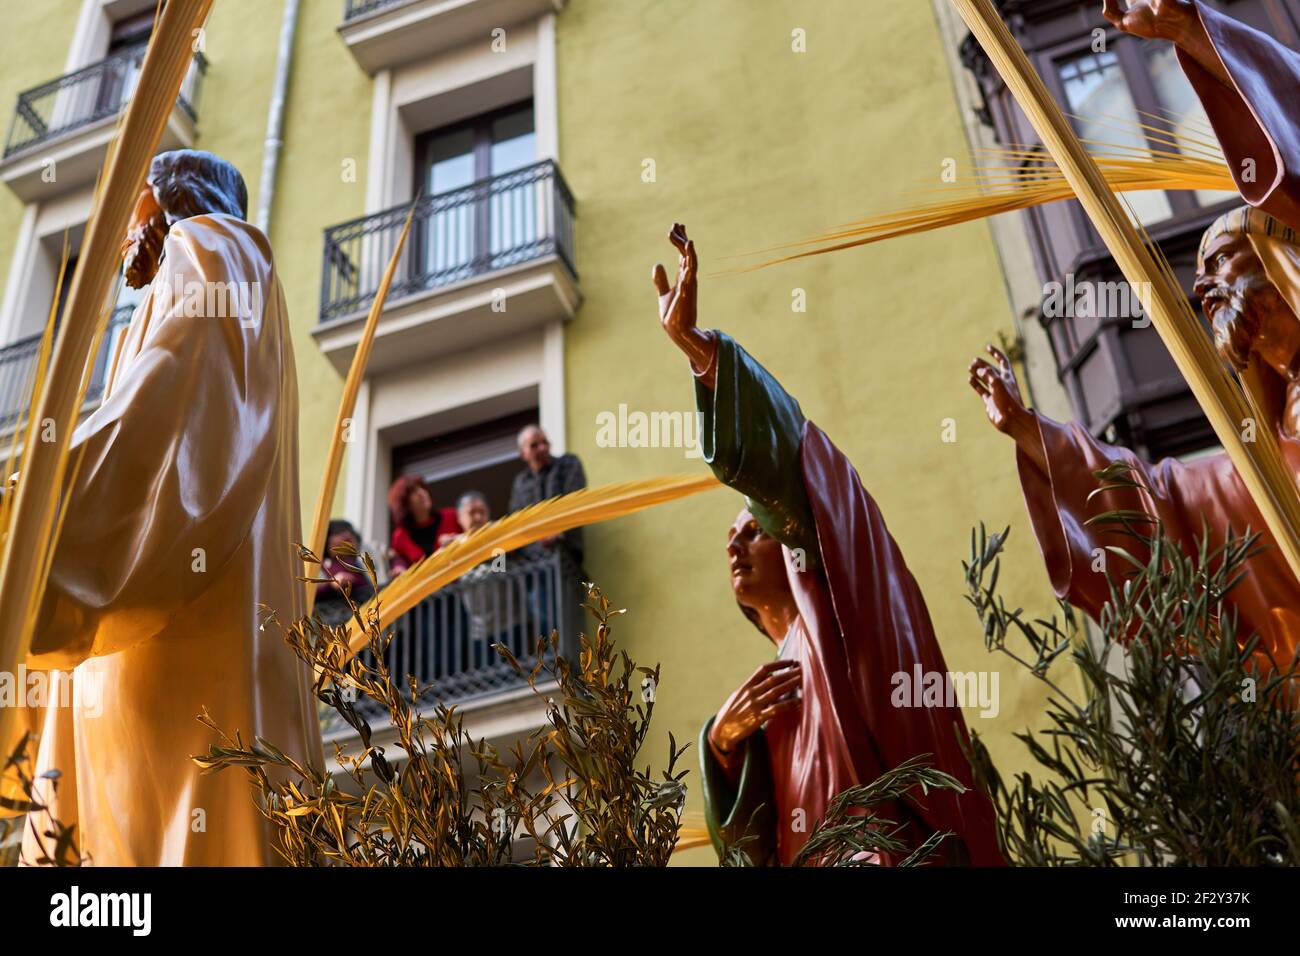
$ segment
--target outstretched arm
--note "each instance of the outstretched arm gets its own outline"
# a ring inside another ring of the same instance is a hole
[[[804,484],[800,451],[805,423],[799,404],[772,375],[723,332],[700,330],[697,325],[697,255],[683,225],[675,223],[668,237],[680,254],[676,285],[669,286],[663,265],[656,266],[652,277],[659,297],[659,318],[666,334],[690,360],[696,381],[696,405],[701,416],[700,451],[718,479],[746,496],[750,509],[764,531],[792,549],[801,549],[812,566],[820,563],[815,527]]]
[[[1126,10],[1122,0],[1104,0],[1103,16],[1117,28],[1126,33],[1144,39],[1160,39],[1172,42],[1214,77],[1227,86],[1232,87],[1232,81],[1217,54],[1194,4],[1188,0],[1136,0]]]
[[[1116,27],[1136,37],[1174,42],[1181,67],[1201,101],[1243,199],[1293,228],[1300,229],[1300,110],[1295,92],[1300,86],[1300,54],[1272,37],[1194,0],[1135,0],[1125,11],[1118,0],[1106,0],[1103,13]]]
[[[675,285],[669,286],[665,269],[662,264],[656,264],[651,275],[658,294],[661,323],[666,333],[691,361],[693,371],[704,386],[711,389],[715,386],[717,343],[714,333],[697,328],[697,280],[698,260],[693,242],[687,238],[685,226],[675,222],[668,237],[680,254]]]
[[[970,385],[983,400],[988,418],[996,428],[1014,439],[1021,455],[1034,467],[1046,477],[1048,471],[1041,434],[1034,413],[1026,408],[1021,397],[1014,371],[1009,358],[994,346],[988,345],[987,350],[996,362],[996,366],[985,359],[976,357],[968,368]]]

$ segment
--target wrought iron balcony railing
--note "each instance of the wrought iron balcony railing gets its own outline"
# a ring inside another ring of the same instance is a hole
[[[416,206],[410,237],[388,296],[390,301],[554,254],[576,276],[573,255],[573,197],[554,162],[545,160],[511,172],[485,179],[456,190],[421,198]],[[410,207],[402,205],[330,228],[325,231],[321,303],[321,322],[365,309],[374,296]]]
[[[0,348],[0,432],[7,432],[13,428],[20,415],[26,412],[30,401],[36,362],[41,336],[35,335]],[[87,407],[99,399],[104,389],[113,348],[119,333],[129,322],[134,306],[123,306],[113,312],[99,352],[96,357],[85,400]]]
[[[43,143],[57,136],[117,114],[130,99],[141,69],[147,44],[139,44],[122,50],[103,60],[19,94],[4,153],[5,158]],[[196,120],[196,106],[202,77],[208,64],[202,53],[196,53],[183,81],[177,103],[192,120]]]
[[[408,2],[410,0],[345,0],[344,18],[345,22],[382,8]]]
[[[507,570],[493,571],[486,564],[424,600],[394,624],[384,659],[395,686],[407,688],[407,674],[415,677],[422,692],[415,703],[420,709],[466,701],[525,686],[527,682],[491,646],[498,643],[510,649],[527,674],[537,660],[538,639],[556,629],[560,636],[560,653],[571,658],[577,646],[582,597],[580,574],[559,551],[542,559],[510,558]],[[357,712],[368,720],[388,714],[381,705],[367,697],[356,701]],[[329,714],[324,729],[327,734],[344,731],[347,725],[337,713]],[[325,602],[318,602],[316,612],[325,620],[333,620]],[[365,649],[361,660],[370,667],[376,666],[373,654]]]

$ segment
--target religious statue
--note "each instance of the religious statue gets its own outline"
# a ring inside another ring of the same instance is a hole
[[[669,238],[680,252],[677,279],[671,287],[661,264],[653,271],[663,329],[691,361],[698,407],[703,417],[701,441],[703,457],[720,480],[745,495],[746,503],[726,536],[732,587],[742,612],[777,649],[777,659],[759,667],[704,726],[699,741],[708,830],[718,850],[747,833],[756,840],[743,848],[755,863],[791,865],[837,793],[870,782],[913,756],[932,754],[933,765],[971,787],[971,774],[961,746],[967,732],[961,711],[950,699],[913,709],[894,706],[898,674],[948,674],[924,599],[878,509],[852,465],[768,371],[725,334],[697,328],[697,254],[683,227],[675,224]],[[991,806],[982,792],[920,794],[915,805],[899,802],[878,809],[881,816],[904,825],[912,848],[935,833],[950,832],[936,856],[948,862],[1001,866]],[[900,862],[879,854],[883,866]]]
[[[148,289],[116,347],[102,403],[72,438],[75,472],[26,668],[46,670],[71,695],[52,693],[44,707],[28,705],[23,723],[40,737],[34,772],[56,769],[61,775],[50,813],[75,831],[82,853],[95,865],[263,865],[276,863],[267,826],[239,774],[202,775],[190,756],[208,751],[212,733],[194,718],[206,708],[221,726],[272,741],[301,760],[323,767],[319,727],[311,700],[309,676],[266,617],[265,605],[286,621],[302,614],[298,456],[297,384],[285,302],[266,236],[247,221],[246,185],[233,165],[210,153],[178,149],[155,157],[123,245],[126,281]],[[23,847],[23,861],[34,862],[34,820]]]
[[[1243,428],[1272,428],[1291,470],[1300,476],[1300,225],[1300,116],[1295,104],[1300,82],[1300,56],[1263,34],[1189,0],[1138,2],[1126,11],[1110,0],[1103,10],[1110,22],[1134,36],[1175,41],[1180,63],[1202,101],[1247,205],[1226,213],[1208,227],[1200,244],[1194,290],[1212,327],[1218,352],[1238,369],[1268,420],[1242,423]],[[1015,440],[1020,478],[1030,516],[1055,592],[1096,619],[1110,596],[1104,568],[1107,546],[1134,547],[1132,536],[1085,522],[1100,511],[1137,510],[1161,522],[1166,535],[1192,549],[1203,536],[1214,550],[1232,533],[1259,532],[1264,549],[1247,563],[1248,572],[1229,596],[1239,615],[1239,635],[1259,634],[1259,663],[1286,668],[1300,644],[1300,587],[1247,490],[1226,454],[1148,464],[1129,451],[1099,442],[1077,423],[1062,425],[1025,408],[1008,357],[989,346],[994,363],[978,357],[970,365],[970,384],[983,399],[990,422]],[[1114,488],[1102,493],[1095,473],[1116,462],[1125,462],[1144,489]]]

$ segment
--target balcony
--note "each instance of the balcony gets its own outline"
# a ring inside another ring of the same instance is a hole
[[[475,40],[489,41],[493,29],[505,28],[563,8],[563,0],[344,0],[344,19],[338,31],[361,67],[370,75],[419,59],[423,59]]]
[[[21,93],[12,118],[0,168],[0,178],[25,202],[38,201],[77,186],[92,183],[103,163],[115,126],[116,118],[133,93],[148,45],[142,44],[121,51],[101,61]],[[201,53],[196,53],[160,142],[160,150],[190,147],[194,143],[197,99],[207,62]]]
[[[554,162],[547,160],[449,192],[422,198],[417,204],[410,234],[376,332],[369,370],[375,372],[476,345],[573,316],[580,301],[574,262],[574,199]],[[320,323],[313,332],[323,352],[344,375],[348,369],[368,311],[410,207],[403,205],[327,229],[324,238]]]
[[[34,335],[0,348],[0,436],[7,436],[14,428],[20,416],[28,410],[41,335]],[[107,378],[109,363],[118,332],[126,327],[133,312],[134,306],[125,306],[115,310],[111,316],[103,342],[95,360],[82,411],[91,410],[101,397]]]
[[[344,22],[350,21],[383,8],[409,2],[409,0],[345,0]]]
[[[406,686],[406,675],[414,675],[422,691],[416,707],[422,710],[453,704],[473,723],[474,737],[503,738],[541,726],[545,714],[525,678],[516,673],[490,645],[502,644],[512,652],[527,673],[537,661],[536,648],[539,637],[558,629],[561,655],[576,657],[578,631],[582,626],[579,572],[556,553],[542,559],[511,558],[507,570],[493,572],[485,565],[427,598],[396,622],[384,659],[395,684]],[[357,699],[357,713],[375,725],[375,742],[384,745],[393,734],[385,708],[368,698]],[[356,743],[356,732],[333,710],[322,727],[327,742]],[[316,610],[326,620],[335,620],[324,602]],[[373,654],[363,650],[361,660],[374,667]]]

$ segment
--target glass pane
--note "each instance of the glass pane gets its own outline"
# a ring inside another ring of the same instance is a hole
[[[1179,139],[1189,141],[1186,150],[1198,155],[1208,151],[1222,160],[1222,154],[1202,104],[1178,63],[1175,48],[1170,44],[1145,44],[1143,48],[1159,101],[1164,110],[1163,117],[1173,123],[1173,129]],[[1236,197],[1236,193],[1230,191],[1198,190],[1195,195],[1199,205],[1208,206]]]
[[[428,194],[433,195],[463,187],[474,181],[473,130],[462,129],[435,137],[429,142],[427,154],[428,168],[425,186]]]
[[[430,215],[424,226],[424,276],[436,276],[468,266],[474,258],[475,236],[474,203],[467,201],[455,203]],[[474,135],[472,129],[464,128],[433,137],[428,144],[426,155],[427,168],[425,179],[426,195],[437,196],[468,186],[476,179],[474,165]]]
[[[1091,53],[1058,63],[1057,68],[1069,109],[1076,117],[1075,122],[1080,138],[1088,142],[1089,150],[1106,152],[1093,143],[1101,143],[1113,146],[1147,146],[1146,138],[1138,127],[1139,117],[1116,54],[1108,52]],[[1172,211],[1167,198],[1162,191],[1125,192],[1126,204],[1139,222],[1148,225],[1168,218]]]
[[[535,161],[535,135],[532,106],[530,105],[519,110],[503,116],[493,121],[491,133],[490,175],[498,175],[528,165]]]
[[[58,297],[55,307],[55,328],[58,329],[69,296],[78,259],[78,255],[69,255],[64,271],[61,284],[58,291]],[[56,270],[60,266],[57,253],[52,264]]]
[[[494,189],[489,200],[489,250],[495,268],[511,264],[512,259],[528,252],[537,241],[540,212],[538,207],[539,183],[525,182]],[[535,163],[536,154],[533,112],[530,106],[502,116],[491,122],[491,172],[494,177]]]

